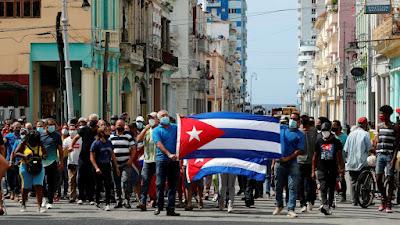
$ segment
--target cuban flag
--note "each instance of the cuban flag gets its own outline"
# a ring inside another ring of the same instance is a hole
[[[259,181],[264,181],[266,177],[267,165],[267,160],[259,158],[249,159],[241,160],[243,159],[227,158],[210,158],[206,159],[189,159],[186,169],[186,175],[188,183],[199,180],[208,175],[224,173],[246,176],[247,177]]]
[[[180,159],[207,158],[225,158],[248,159],[281,158],[280,133],[280,125],[278,119],[270,116],[256,115],[243,113],[227,112],[217,112],[215,113],[205,113],[182,118],[178,116],[178,121],[177,153]]]

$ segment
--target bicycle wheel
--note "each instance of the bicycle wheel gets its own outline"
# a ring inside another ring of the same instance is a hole
[[[357,180],[356,189],[356,199],[358,203],[362,208],[366,208],[372,204],[376,190],[376,186],[374,182],[373,175],[370,171],[366,171],[362,172]]]

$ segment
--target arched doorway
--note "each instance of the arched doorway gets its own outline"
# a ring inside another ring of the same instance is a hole
[[[130,114],[132,113],[132,90],[131,86],[130,81],[127,77],[125,77],[122,82],[121,99],[121,106],[122,112],[126,112]]]
[[[145,115],[146,115],[151,112],[147,112],[147,93],[145,83],[143,81],[138,84],[139,93],[138,98],[138,104],[140,104],[138,108],[138,114]]]

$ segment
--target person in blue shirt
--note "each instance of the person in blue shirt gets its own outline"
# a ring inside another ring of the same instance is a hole
[[[153,141],[156,145],[156,176],[157,198],[157,208],[154,213],[156,215],[160,214],[164,207],[164,193],[166,179],[168,182],[168,195],[167,216],[179,216],[181,215],[175,212],[175,199],[177,188],[177,183],[179,179],[179,163],[178,158],[176,154],[177,138],[177,126],[171,123],[169,115],[166,110],[162,110],[157,113],[157,116],[160,122],[160,125],[154,129],[152,135]]]
[[[12,124],[13,132],[8,134],[4,137],[4,141],[6,149],[7,154],[6,155],[6,160],[10,162],[10,167],[8,171],[7,172],[7,179],[11,194],[10,195],[10,199],[13,200],[17,197],[20,192],[20,187],[18,184],[18,179],[19,173],[18,166],[16,165],[12,162],[10,160],[14,150],[14,143],[21,139],[20,138],[21,125],[19,122],[15,122]]]
[[[297,217],[295,210],[297,195],[297,188],[299,177],[300,177],[299,166],[297,162],[297,156],[304,154],[304,148],[305,138],[303,133],[299,130],[300,120],[300,115],[297,113],[292,113],[289,122],[288,127],[282,127],[280,136],[281,140],[281,153],[282,157],[276,163],[276,208],[273,213],[273,215],[278,215],[282,212],[283,208],[283,188],[287,182],[289,190],[289,201],[287,205],[288,209],[287,217],[293,218]]]
[[[44,133],[41,133],[41,141],[47,153],[47,156],[45,160],[43,160],[43,165],[45,169],[45,177],[44,192],[47,199],[41,203],[48,209],[52,209],[54,194],[57,189],[58,182],[59,176],[59,170],[63,170],[64,166],[63,165],[63,157],[62,143],[61,136],[56,130],[56,121],[51,118],[46,119],[45,125],[45,129]]]

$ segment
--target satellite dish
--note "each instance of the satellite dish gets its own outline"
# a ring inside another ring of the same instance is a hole
[[[352,69],[351,72],[352,76],[356,77],[360,77],[364,75],[365,73],[364,69],[359,67],[356,67]]]

